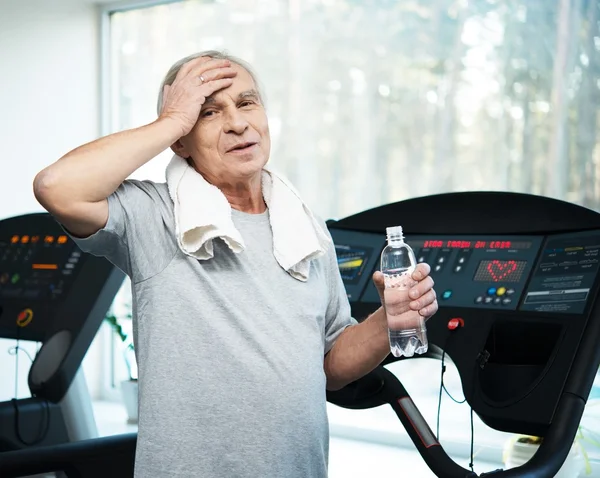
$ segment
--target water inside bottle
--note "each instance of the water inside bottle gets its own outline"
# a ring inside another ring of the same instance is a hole
[[[408,295],[409,290],[416,282],[410,277],[410,271],[402,274],[387,277],[386,287],[384,291],[384,299],[387,317],[391,353],[396,357],[404,356],[411,357],[415,354],[421,354],[427,352],[428,344],[425,322],[418,312],[411,310],[409,305],[411,301]]]
[[[411,357],[417,354],[422,354],[428,351],[428,342],[426,328],[422,326],[422,328],[406,331],[399,331],[389,330],[390,352],[396,357]]]

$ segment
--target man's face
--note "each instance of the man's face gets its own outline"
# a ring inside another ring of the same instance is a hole
[[[239,65],[231,64],[237,73],[231,86],[218,91],[206,99],[203,105],[197,122],[189,134],[179,140],[184,148],[178,153],[184,157],[189,156],[195,168],[212,184],[230,184],[244,181],[257,175],[268,161],[270,152],[270,139],[267,116],[258,94],[257,88],[250,74]]]

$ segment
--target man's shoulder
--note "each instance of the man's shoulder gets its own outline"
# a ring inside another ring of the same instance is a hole
[[[126,179],[120,186],[120,188],[127,193],[132,193],[135,191],[142,191],[150,195],[169,198],[169,191],[166,182],[158,182],[147,179],[139,180],[141,179]]]
[[[174,227],[174,209],[173,202],[170,196],[167,184],[150,180],[126,179],[115,192],[114,197],[115,201],[111,201],[127,212],[128,217],[130,221],[138,222],[146,228],[151,227],[153,223],[158,226],[162,223],[168,226],[169,228]],[[160,222],[156,222],[155,218],[162,218]]]
[[[165,207],[172,210],[172,202],[167,185],[166,183],[149,180],[126,179],[119,187],[115,193],[120,199],[130,203],[141,203],[140,206]]]

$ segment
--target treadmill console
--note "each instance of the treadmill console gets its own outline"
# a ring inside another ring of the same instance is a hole
[[[553,313],[559,313],[582,314],[593,295],[592,291],[598,274],[600,243],[600,231],[593,231],[553,235],[548,237],[540,253],[535,270],[528,285],[520,310]]]
[[[124,275],[105,260],[82,252],[75,243],[49,214],[41,213],[10,218],[0,221],[0,337],[40,341],[61,330],[70,331],[74,337],[92,314],[96,317],[93,321],[101,320],[115,293],[122,282]]]
[[[533,235],[409,235],[405,240],[413,249],[418,262],[425,262],[430,265],[440,306],[459,307],[480,309],[566,313],[583,313],[598,271],[598,256],[600,249],[600,231],[593,231],[549,236]],[[379,303],[379,297],[370,277],[380,267],[379,258],[385,244],[385,234],[356,232],[332,228],[331,232],[336,246],[339,268],[351,302]]]
[[[26,299],[34,301],[48,300],[53,301],[59,299],[75,278],[79,270],[79,264],[82,254],[74,243],[64,234],[48,234],[43,231],[33,231],[21,230],[15,231],[5,230],[0,232],[0,299]]]
[[[335,229],[331,231],[335,246],[339,270],[346,289],[349,301],[358,301],[362,296],[365,289],[374,291],[376,300],[378,296],[375,287],[368,288],[373,272],[379,269],[379,260],[382,250],[386,244],[385,236],[375,235],[371,233],[365,233],[354,231],[348,231]]]

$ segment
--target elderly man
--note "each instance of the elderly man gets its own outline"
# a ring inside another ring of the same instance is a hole
[[[134,332],[139,371],[139,427],[135,475],[141,477],[253,477],[317,478],[327,476],[328,440],[326,389],[338,389],[372,371],[389,353],[386,317],[382,307],[358,325],[350,316],[350,308],[338,270],[334,247],[324,222],[316,219],[287,181],[269,170],[270,137],[262,96],[250,67],[241,60],[217,52],[206,52],[180,60],[166,75],[159,99],[159,119],[138,128],[113,134],[76,148],[38,174],[33,184],[37,199],[61,223],[83,250],[107,258],[131,278],[134,309]],[[410,308],[429,318],[438,308],[428,265],[420,264],[414,272]],[[176,153],[167,170],[167,182],[125,180],[134,171],[169,147]],[[380,272],[373,277],[381,293],[383,284]]]

